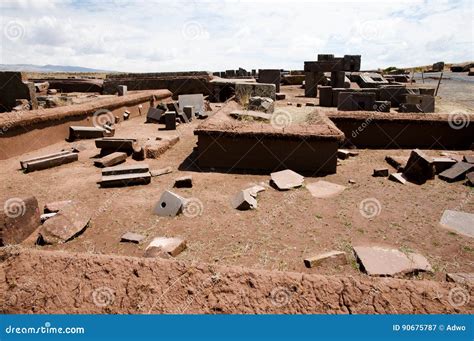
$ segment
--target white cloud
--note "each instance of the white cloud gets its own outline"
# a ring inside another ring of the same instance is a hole
[[[112,70],[145,72],[183,70],[224,70],[241,66],[248,69],[269,67],[273,68],[302,69],[304,60],[314,60],[318,53],[362,54],[362,68],[369,69],[393,65],[404,66],[429,64],[437,61],[456,62],[474,59],[473,36],[473,9],[471,0],[426,2],[416,1],[361,2],[355,1],[308,2],[302,1],[152,1],[140,0],[72,1],[5,0],[0,3],[2,32],[0,62],[6,64],[18,63],[75,65]]]

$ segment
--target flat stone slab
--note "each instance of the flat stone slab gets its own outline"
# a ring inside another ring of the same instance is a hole
[[[464,154],[463,159],[464,162],[474,164],[474,155],[465,155]]]
[[[304,263],[307,268],[311,268],[326,263],[333,265],[333,266],[338,265],[343,265],[347,264],[346,253],[341,251],[332,251],[325,253],[314,256],[309,257],[304,260]]]
[[[102,174],[103,176],[114,175],[126,174],[137,173],[144,173],[149,172],[149,165],[145,163],[141,163],[137,164],[120,166],[108,167],[102,169]]]
[[[110,167],[121,163],[125,161],[127,157],[127,153],[121,152],[114,152],[99,159],[94,161],[94,164],[99,167]]]
[[[393,276],[407,274],[420,271],[426,271],[431,272],[433,271],[431,266],[425,257],[416,253],[409,253],[408,255],[396,249],[377,246],[370,247],[362,246],[358,246],[353,248],[356,256],[358,260],[367,274],[373,276]]]
[[[407,181],[405,177],[402,173],[391,173],[389,176],[389,180],[403,184],[406,184]]]
[[[173,257],[175,257],[179,254],[186,249],[186,241],[182,239],[178,238],[157,237],[153,239],[146,249],[146,256],[150,256],[150,253],[153,253],[157,251],[161,251],[168,254]]]
[[[314,198],[328,198],[333,197],[343,192],[346,188],[345,186],[329,182],[322,180],[305,185],[306,187]]]
[[[253,209],[257,208],[257,202],[254,196],[252,196],[250,192],[246,190],[241,190],[243,191],[239,191],[232,199],[231,202],[234,209],[242,210],[246,210]]]
[[[116,152],[122,152],[133,153],[134,146],[137,140],[133,138],[114,138],[110,137],[110,138],[105,137],[101,138],[95,140],[95,144],[97,148],[108,150]]]
[[[433,161],[435,168],[436,174],[437,174],[441,173],[447,169],[451,168],[457,161],[449,157],[435,157],[434,156]]]
[[[474,164],[469,163],[465,162],[457,162],[456,164],[439,174],[439,178],[448,182],[452,182],[459,181],[465,179],[466,174],[472,170],[474,169]]]
[[[288,190],[294,188],[301,187],[304,181],[304,177],[301,175],[291,170],[287,169],[282,171],[276,172],[270,174],[271,178],[271,182],[280,190]]]
[[[121,242],[129,242],[138,244],[139,243],[145,239],[145,235],[144,237],[143,235],[131,232],[128,232],[121,236]]]
[[[91,215],[88,209],[84,206],[77,203],[73,203],[63,208],[54,216],[45,221],[39,232],[42,240],[47,244],[53,244],[64,243],[74,238],[85,230],[88,225],[91,218]]]
[[[79,139],[91,139],[104,137],[107,132],[104,128],[97,127],[81,126],[70,126],[69,131],[69,140],[71,141]]]
[[[154,209],[154,214],[161,216],[176,216],[181,212],[186,201],[184,198],[170,191],[164,191]]]
[[[103,175],[99,183],[101,187],[117,187],[137,185],[144,184],[149,184],[151,180],[151,174],[148,172],[144,172],[142,173],[130,173],[114,175]]]
[[[474,214],[458,211],[449,210],[445,210],[441,218],[440,222],[441,226],[445,227],[458,233],[462,235],[470,237],[474,237]]]

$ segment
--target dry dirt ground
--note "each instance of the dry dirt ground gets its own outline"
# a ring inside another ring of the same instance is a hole
[[[56,151],[71,145],[66,141],[17,157],[0,162],[0,192],[9,197],[35,195],[41,207],[48,202],[72,199],[85,203],[92,213],[92,220],[87,230],[75,239],[62,245],[30,247],[45,250],[62,250],[95,254],[108,254],[142,256],[148,243],[156,236],[177,236],[187,239],[188,248],[178,256],[178,260],[195,261],[219,265],[235,265],[268,270],[281,270],[317,274],[366,276],[359,271],[351,252],[352,246],[367,244],[381,244],[391,246],[405,252],[416,251],[427,257],[434,269],[434,275],[424,274],[419,277],[443,281],[447,272],[474,272],[474,243],[471,239],[446,230],[438,224],[444,210],[449,209],[474,213],[473,190],[459,182],[452,184],[436,179],[420,186],[410,183],[403,185],[381,178],[372,178],[373,168],[387,165],[383,158],[387,155],[408,156],[410,150],[359,150],[359,155],[340,162],[336,174],[325,176],[324,180],[347,186],[346,190],[337,197],[326,199],[314,199],[305,187],[281,193],[270,187],[258,194],[258,209],[250,211],[239,211],[231,208],[230,201],[235,193],[254,184],[269,184],[269,175],[217,172],[200,172],[194,161],[192,153],[197,141],[192,131],[201,121],[180,125],[176,132],[160,131],[157,124],[144,124],[145,117],[137,117],[119,124],[116,135],[149,138],[179,133],[180,141],[157,160],[145,160],[152,170],[169,166],[174,169],[173,173],[153,178],[150,185],[101,189],[96,183],[100,176],[100,170],[92,165],[97,152],[93,140],[84,140],[76,143],[86,148],[79,155],[79,161],[51,169],[25,174],[19,170],[19,160]],[[172,218],[153,215],[153,209],[163,191],[172,188],[174,179],[184,175],[193,175],[193,189],[171,189],[184,197],[195,199],[198,214],[193,217],[182,215]],[[331,250],[343,250],[349,253],[351,261],[348,265],[337,267],[304,268],[303,257]],[[297,87],[282,87],[282,92],[288,93],[289,98],[278,102],[277,107],[287,107],[287,101],[304,103],[308,100],[300,96],[304,91]],[[141,245],[121,243],[120,236],[128,231],[140,233],[148,237]],[[379,205],[379,213],[369,220],[361,214],[360,204],[368,201]],[[225,110],[225,104],[213,105],[213,110]],[[441,151],[426,151],[430,156],[439,156]],[[309,183],[322,179],[307,177],[304,182]],[[456,151],[460,156],[473,151]],[[356,184],[349,184],[351,178]]]

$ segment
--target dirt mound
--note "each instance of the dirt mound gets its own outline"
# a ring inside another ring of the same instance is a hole
[[[4,299],[2,313],[225,313],[404,313],[467,313],[474,310],[474,302],[468,300],[474,291],[472,287],[465,289],[450,283],[439,283],[428,281],[412,281],[383,278],[366,278],[338,277],[252,270],[242,268],[206,265],[169,260],[42,251],[19,248],[4,248],[1,255],[2,263],[0,275],[5,276],[1,292]],[[453,295],[462,295],[467,299],[458,304]]]

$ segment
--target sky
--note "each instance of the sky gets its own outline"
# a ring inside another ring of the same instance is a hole
[[[246,69],[273,68],[302,70],[304,61],[317,60],[317,54],[361,54],[363,70],[392,66],[406,67],[431,64],[438,61],[459,62],[474,60],[473,0],[447,1],[380,1],[292,1],[238,0],[219,1],[105,0],[0,0],[1,39],[0,64],[72,65],[114,71],[147,72],[203,70],[219,71],[241,67]]]

